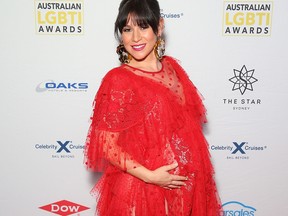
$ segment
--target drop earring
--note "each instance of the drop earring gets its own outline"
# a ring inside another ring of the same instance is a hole
[[[116,52],[119,56],[119,60],[122,64],[123,63],[129,64],[132,59],[132,57],[126,50],[122,42],[121,45],[120,43],[116,50]]]
[[[165,41],[161,38],[159,37],[154,47],[154,51],[155,55],[158,60],[161,60],[164,55],[165,51]]]

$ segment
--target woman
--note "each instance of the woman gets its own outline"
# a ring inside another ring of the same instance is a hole
[[[97,171],[104,171],[103,175],[92,191],[97,197],[97,213],[101,216],[167,216],[189,216],[214,216],[219,215],[220,205],[213,176],[213,168],[211,164],[206,142],[201,130],[201,125],[205,120],[205,109],[195,87],[191,82],[185,72],[173,58],[164,55],[164,42],[161,38],[164,26],[164,22],[160,15],[160,9],[157,0],[122,0],[119,9],[119,13],[115,23],[115,32],[121,43],[117,49],[122,65],[109,71],[104,78],[95,98],[94,112],[86,143],[85,157],[88,168]]]

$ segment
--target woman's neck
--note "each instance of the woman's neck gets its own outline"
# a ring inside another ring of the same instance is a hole
[[[143,70],[151,72],[156,72],[161,70],[162,66],[161,62],[157,59],[156,58],[154,59],[147,59],[140,61],[138,61],[134,59],[129,63],[130,66]]]

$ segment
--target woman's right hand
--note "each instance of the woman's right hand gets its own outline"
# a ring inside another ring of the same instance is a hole
[[[167,165],[160,167],[152,171],[151,170],[151,175],[149,178],[149,183],[157,185],[166,189],[177,189],[181,187],[186,185],[185,182],[186,181],[188,180],[188,177],[184,176],[174,175],[169,173],[169,171],[173,170],[178,167],[178,164],[176,162],[175,164]]]

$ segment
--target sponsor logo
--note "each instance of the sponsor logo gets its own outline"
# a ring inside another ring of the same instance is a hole
[[[253,77],[255,69],[249,70],[248,71],[245,65],[242,66],[241,70],[234,69],[234,77],[233,77],[228,80],[234,84],[233,87],[232,91],[238,90],[241,92],[242,96],[246,91],[247,90],[253,91],[253,87],[252,84],[258,81],[257,79]]]
[[[65,35],[79,35],[83,34],[84,27],[83,24],[83,14],[84,6],[82,0],[35,0],[36,30],[36,34],[42,34]]]
[[[271,35],[272,21],[273,2],[269,1],[224,1],[223,26],[223,35],[228,36],[267,36]]]
[[[211,145],[210,148],[211,151],[215,151],[227,153],[225,155],[226,159],[233,160],[245,160],[250,159],[253,154],[257,154],[256,153],[265,151],[267,148],[267,146],[262,145],[256,146],[258,145],[251,145],[247,142],[232,142],[232,144],[230,145]]]
[[[89,88],[88,83],[84,82],[56,82],[52,80],[47,80],[40,83],[36,86],[36,92],[41,93],[48,91],[49,92],[87,92],[88,88]]]
[[[77,151],[81,150],[81,154],[82,153],[85,147],[85,145],[74,144],[72,141],[56,141],[56,143],[50,144],[41,144],[39,143],[35,144],[34,148],[37,150],[44,151],[51,153],[52,151],[52,153],[51,157],[57,159],[57,158],[61,159],[68,158],[72,159],[75,158],[74,152]]]
[[[232,90],[234,92],[239,92],[241,95],[241,97],[227,98],[223,98],[222,100],[224,105],[229,106],[231,106],[233,110],[243,111],[244,110],[249,110],[253,107],[257,106],[261,106],[262,102],[261,98],[254,98],[243,96],[246,95],[248,91],[249,92],[253,92],[254,90],[254,86],[253,86],[257,81],[258,83],[258,79],[254,77],[255,69],[247,69],[246,65],[242,65],[241,69],[233,69],[233,74],[235,75],[228,80],[228,81],[232,83],[233,83]]]
[[[65,200],[61,200],[63,201],[60,201],[53,203],[40,207],[39,208],[46,211],[59,215],[64,216],[66,216],[81,212],[89,209],[89,208],[82,205]]]
[[[227,202],[222,205],[223,209],[223,212],[221,216],[255,216],[256,209],[253,207],[245,205],[243,203],[235,201],[229,201],[231,202]]]
[[[184,15],[184,14],[180,12],[181,13],[173,12],[167,12],[163,9],[160,10],[161,16],[162,18],[167,19],[179,19],[183,17]]]

